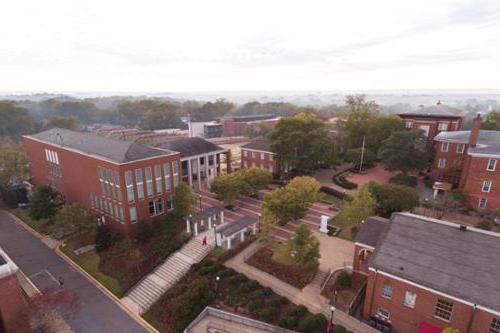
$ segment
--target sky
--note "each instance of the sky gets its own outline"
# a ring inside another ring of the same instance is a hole
[[[277,0],[178,0],[17,0],[3,1],[0,12],[0,91],[71,92],[174,92],[197,91],[318,91],[398,89],[500,89],[500,0],[376,0],[281,1]]]

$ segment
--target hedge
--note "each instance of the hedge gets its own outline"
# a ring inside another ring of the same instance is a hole
[[[344,193],[330,187],[324,186],[323,185],[320,189],[320,191],[334,196],[340,199],[348,201],[352,201],[353,199],[354,198],[350,195],[346,193]]]
[[[333,176],[332,181],[337,185],[348,190],[355,189],[359,186],[358,185],[346,179],[344,175],[335,175],[337,176]]]

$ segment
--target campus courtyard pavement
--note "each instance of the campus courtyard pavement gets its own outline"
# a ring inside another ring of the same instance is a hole
[[[74,331],[78,333],[109,333],[113,332],[128,333],[138,333],[149,332],[131,317],[125,311],[78,272],[39,239],[15,222],[9,214],[0,210],[0,245],[21,270],[29,277],[33,277],[33,283],[42,291],[50,281],[54,282],[61,277],[64,281],[64,290],[78,298],[80,306],[72,315],[62,315]]]

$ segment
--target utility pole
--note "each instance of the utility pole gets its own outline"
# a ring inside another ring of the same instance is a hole
[[[362,172],[362,168],[364,156],[365,142],[365,136],[363,136],[362,148],[361,155],[360,166],[359,170],[360,174]]]

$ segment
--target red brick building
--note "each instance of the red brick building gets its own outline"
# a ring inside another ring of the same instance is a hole
[[[476,208],[490,208],[500,207],[500,163],[500,131],[494,131],[480,130],[481,119],[479,115],[473,121],[473,125],[471,131],[442,132],[435,137],[435,156],[431,171],[433,180],[451,183],[467,191],[470,199],[470,206]]]
[[[241,169],[255,167],[269,170],[274,174],[278,174],[279,170],[277,162],[275,158],[275,154],[271,151],[269,141],[266,139],[260,139],[253,142],[241,146]]]
[[[219,119],[222,126],[222,132],[223,136],[227,137],[242,136],[246,136],[246,130],[251,124],[258,123],[263,123],[268,125],[272,127],[278,122],[280,118],[273,114],[266,114],[262,115],[236,116],[230,116]]]
[[[151,221],[164,215],[171,207],[171,198],[180,179],[180,153],[168,150],[156,148],[131,142],[120,141],[64,129],[55,128],[33,135],[23,136],[23,143],[30,160],[31,179],[34,185],[49,185],[60,191],[69,202],[78,202],[94,212],[101,222],[122,233],[129,234],[133,232],[138,221]]]
[[[455,224],[408,213],[394,213],[390,221],[374,221],[362,224],[359,233],[362,237],[356,239],[356,257],[368,253],[362,260],[355,260],[353,268],[355,272],[365,272],[368,277],[362,317],[381,330],[397,333],[419,333],[440,332],[448,326],[457,329],[462,333],[500,333],[500,294],[498,279],[500,268],[495,264],[500,256],[500,234]],[[373,232],[377,227],[381,228],[373,236]],[[371,239],[365,239],[368,234],[372,234]]]
[[[26,312],[27,304],[22,295],[22,290],[17,278],[18,268],[12,260],[7,255],[0,247],[0,332],[5,333],[14,333],[31,332],[28,324],[27,311]]]
[[[407,129],[418,128],[422,130],[427,138],[429,147],[432,147],[434,137],[441,132],[446,131],[457,131],[461,129],[462,123],[462,117],[463,111],[443,104],[439,101],[436,105],[420,109],[421,110],[400,114],[398,115],[403,121]]]

